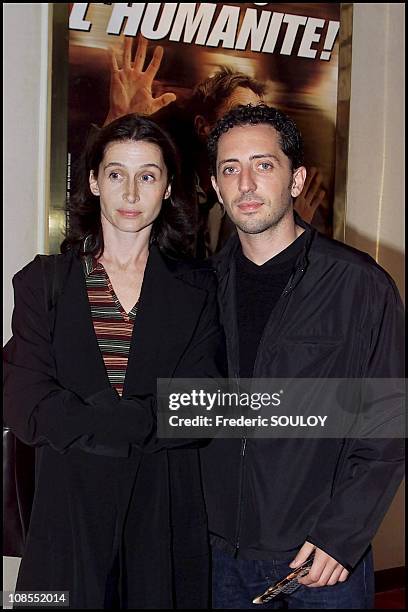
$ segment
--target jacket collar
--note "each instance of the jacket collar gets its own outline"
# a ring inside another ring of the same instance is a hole
[[[296,262],[295,268],[283,293],[286,294],[293,290],[303,276],[309,264],[310,259],[309,256],[312,243],[317,234],[317,232],[311,225],[307,223],[294,211],[295,223],[305,229],[306,236],[304,246]]]
[[[207,291],[195,285],[194,271],[188,263],[164,256],[156,244],[152,244],[150,250],[143,281],[138,310],[135,320],[124,388],[124,396],[130,396],[134,394],[144,395],[156,388],[156,378],[171,378],[184,351],[192,337],[199,317],[207,297]]]
[[[294,210],[295,223],[305,229],[306,237],[304,247],[297,260],[295,269],[290,279],[285,291],[290,291],[296,286],[303,274],[309,264],[309,254],[311,246],[317,232],[311,225],[307,223]],[[212,263],[216,268],[221,281],[229,272],[236,253],[240,245],[238,234],[236,233],[230,237],[230,238],[220,252],[211,259]]]
[[[134,324],[124,388],[124,396],[150,394],[155,389],[157,377],[171,378],[193,334],[207,297],[207,291],[195,282],[195,269],[191,265],[171,259],[161,253],[157,245],[152,244],[150,249],[142,286],[138,311]],[[85,399],[110,385],[95,333],[87,295],[85,275],[79,252],[73,250],[67,258],[68,268],[63,289],[57,303],[57,320],[54,347],[58,357],[58,365],[62,384]]]
[[[183,260],[177,259],[163,253],[156,242],[152,242],[149,248],[149,257],[154,263],[156,268],[160,269],[162,273],[167,273],[175,277],[190,283],[197,270],[210,269],[209,262],[201,262],[193,260]],[[82,258],[85,276],[89,276],[98,266],[98,260],[93,256],[89,254],[83,256],[83,251],[85,250],[90,237],[88,235],[81,246],[75,253]]]

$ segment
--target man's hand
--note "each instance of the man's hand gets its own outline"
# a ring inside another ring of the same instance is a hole
[[[320,188],[323,180],[321,173],[315,167],[311,167],[307,173],[307,177],[301,194],[294,200],[294,208],[304,221],[310,224],[312,220],[317,208],[323,201],[326,194],[324,190]]]
[[[104,123],[106,125],[116,119],[129,113],[136,113],[142,115],[150,115],[176,100],[176,94],[169,92],[153,99],[152,90],[153,81],[160,67],[163,55],[163,48],[159,46],[155,48],[153,56],[147,68],[143,72],[143,68],[146,58],[147,40],[140,35],[134,61],[131,60],[132,40],[129,36],[125,38],[122,62],[122,66],[120,70],[114,52],[111,48],[111,70],[110,93],[110,104],[109,111]]]
[[[313,551],[315,551],[314,561],[307,575],[298,580],[299,583],[312,588],[315,587],[332,586],[338,582],[344,582],[350,573],[337,561],[322,550],[316,547],[312,544],[306,541],[297,554],[295,558],[290,564],[291,569],[295,569],[309,558]]]

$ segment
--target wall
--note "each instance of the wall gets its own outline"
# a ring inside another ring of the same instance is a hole
[[[404,295],[404,211],[405,207],[404,186],[404,21],[405,6],[401,3],[353,3],[352,67],[351,83],[349,150],[347,180],[346,243],[369,253],[391,274],[398,286],[400,293]],[[375,568],[379,570],[404,565],[404,488],[402,485],[374,541]]]
[[[4,3],[3,7],[4,59],[4,146],[6,153],[4,161],[3,270],[3,342],[7,341],[11,335],[10,326],[13,303],[11,277],[39,252],[44,252],[44,232],[46,176],[47,93],[48,21],[49,3]],[[6,558],[3,567],[4,581],[3,590],[13,590],[19,559]]]
[[[402,129],[404,80],[403,52],[404,46],[404,4],[370,4],[354,3],[349,159],[348,164],[346,241],[356,247],[369,252],[389,271],[403,293],[404,209],[403,177],[404,173]],[[3,260],[4,306],[3,318],[4,340],[9,339],[12,307],[11,276],[39,252],[44,252],[46,182],[47,86],[48,72],[47,57],[49,24],[48,19],[49,3],[6,4],[4,8],[5,89],[4,98],[6,159],[4,177],[4,256]],[[403,493],[401,488],[375,540],[376,570],[404,565],[403,542]],[[18,560],[6,558],[4,566],[4,590],[13,589]]]
[[[10,325],[13,302],[11,279],[14,273],[31,260],[36,253],[44,251],[45,210],[43,204],[45,199],[46,175],[44,171],[46,164],[47,102],[48,3],[5,3],[3,7],[4,25],[4,127],[5,143],[4,178],[4,228],[3,293],[4,297],[3,326],[4,342],[11,336]]]

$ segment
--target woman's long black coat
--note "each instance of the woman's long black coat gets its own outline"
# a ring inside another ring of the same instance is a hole
[[[165,449],[146,452],[128,444],[143,426],[144,407],[134,398],[156,393],[156,378],[222,376],[224,364],[223,336],[218,323],[215,275],[211,269],[173,261],[163,256],[156,246],[152,245],[144,277],[139,308],[135,321],[123,394],[127,401],[120,401],[110,385],[93,328],[82,264],[73,252],[59,256],[59,272],[64,283],[56,307],[47,314],[40,261],[38,257],[14,277],[15,303],[12,338],[5,349],[5,421],[21,439],[36,446],[36,489],[28,537],[17,583],[17,590],[70,591],[70,607],[99,609],[112,606],[134,608],[206,608],[208,601],[208,543],[197,450],[192,448]],[[120,584],[118,602],[115,593],[116,583]]]

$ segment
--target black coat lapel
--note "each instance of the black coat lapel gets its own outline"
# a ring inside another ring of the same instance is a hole
[[[168,378],[172,376],[192,337],[207,297],[207,291],[194,285],[193,274],[188,270],[183,273],[178,265],[164,258],[156,246],[151,246],[143,282],[139,306],[135,320],[124,388],[124,395],[155,393],[158,377]],[[84,398],[110,386],[109,380],[93,327],[84,274],[81,261],[73,255],[72,265],[65,282],[63,291],[59,297],[56,310],[53,342],[57,366],[57,376],[61,384]]]
[[[164,257],[156,246],[152,245],[145,272],[138,311],[135,320],[123,395],[152,393],[156,390],[157,378],[170,378],[173,374],[192,337],[207,296],[207,291],[188,283],[192,276],[189,272],[181,273],[176,262],[172,263]]]
[[[73,254],[73,261],[61,294],[57,303],[53,342],[57,366],[57,376],[60,383],[65,387],[77,393],[84,398],[110,386],[106,370],[93,327],[91,312],[87,294],[85,277],[81,261]]]

